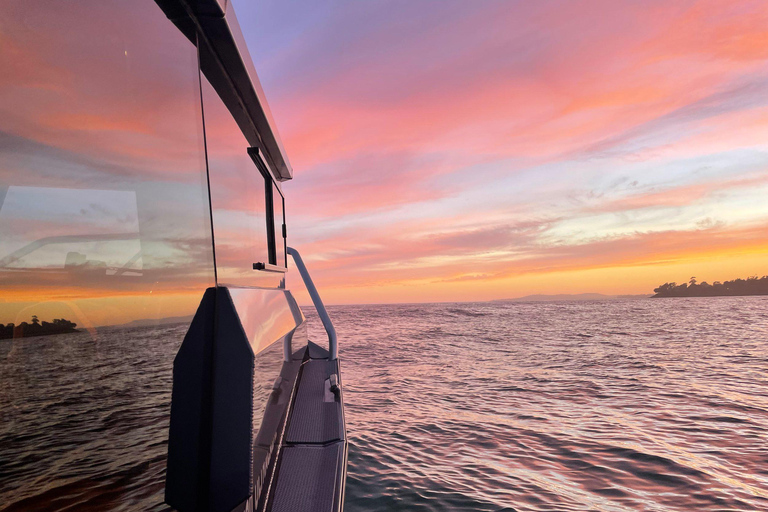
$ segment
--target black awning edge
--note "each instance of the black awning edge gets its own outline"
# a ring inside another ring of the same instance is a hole
[[[277,181],[285,181],[293,178],[293,171],[286,154],[232,6],[232,2],[228,0],[155,0],[170,20],[193,42],[199,41],[201,70],[232,114],[250,145],[261,149]]]

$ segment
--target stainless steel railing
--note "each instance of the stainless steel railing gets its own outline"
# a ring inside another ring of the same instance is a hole
[[[310,275],[299,253],[295,248],[287,247],[288,254],[292,256],[311,298],[319,316],[328,335],[329,341],[329,345],[330,359],[333,360],[337,359],[338,352],[337,347],[337,337],[335,329]]]

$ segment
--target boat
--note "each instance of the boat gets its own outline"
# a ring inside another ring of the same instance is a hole
[[[7,77],[0,87],[0,285],[4,298],[0,312],[14,340],[25,335],[19,323],[31,314],[98,341],[114,334],[116,326],[151,326],[161,333],[170,320],[185,322],[186,329],[173,363],[164,500],[178,511],[340,512],[343,508],[348,449],[336,331],[299,251],[289,246],[283,185],[294,176],[230,0],[88,0],[63,4],[11,0],[0,17],[0,61],[5,62]],[[296,268],[329,339],[309,341],[306,317],[285,282],[289,265]]]

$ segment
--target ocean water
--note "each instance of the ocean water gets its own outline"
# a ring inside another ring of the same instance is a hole
[[[345,508],[347,512],[391,511],[666,510],[768,510],[768,297],[570,302],[344,306],[328,308],[338,331],[350,446]],[[0,510],[164,510],[162,499],[171,378],[171,361],[187,326],[116,330],[95,343],[84,333],[0,343]],[[322,328],[309,310],[311,338],[322,339]]]

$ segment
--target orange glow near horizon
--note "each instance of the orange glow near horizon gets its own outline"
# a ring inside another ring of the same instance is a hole
[[[96,295],[86,298],[70,299],[42,294],[38,296],[14,296],[14,301],[9,303],[0,302],[3,316],[2,322],[18,325],[22,322],[30,322],[32,315],[37,315],[41,321],[51,321],[55,318],[64,318],[78,324],[78,328],[88,329],[96,327],[125,324],[138,320],[148,321],[167,319],[171,317],[183,317],[186,321],[195,312],[202,297],[202,289],[183,293],[137,294],[129,294],[121,295],[109,294],[101,296]]]

